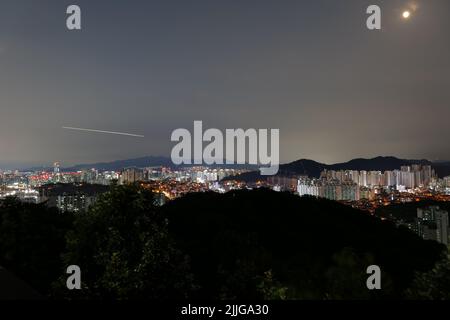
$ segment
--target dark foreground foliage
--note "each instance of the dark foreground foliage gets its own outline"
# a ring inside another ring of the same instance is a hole
[[[397,228],[392,224],[370,216],[365,213],[331,201],[305,197],[301,198],[287,193],[277,193],[265,190],[231,192],[224,195],[209,193],[191,195],[168,204],[162,208],[164,214],[169,220],[169,230],[182,250],[191,257],[191,266],[200,287],[199,297],[208,296],[219,298],[258,298],[262,292],[254,289],[263,284],[271,283],[274,287],[265,298],[333,299],[401,298],[416,274],[429,271],[442,256],[444,248],[436,242],[424,241],[407,229]],[[366,268],[372,264],[380,265],[382,272],[382,291],[368,291],[366,285]],[[272,277],[271,282],[266,279],[268,271]]]
[[[60,213],[43,205],[23,204],[11,198],[0,205],[0,264],[27,282],[42,294],[55,298],[122,299],[182,299],[187,298],[210,299],[364,299],[402,298],[415,299],[448,299],[449,264],[444,256],[445,248],[434,241],[424,241],[410,231],[335,202],[264,190],[238,191],[225,194],[208,193],[192,194],[157,208],[152,193],[137,186],[114,187],[98,201],[88,212],[74,215]],[[82,271],[82,290],[67,290],[65,268],[71,264],[79,265]],[[380,265],[382,272],[382,290],[369,291],[366,286],[367,277],[366,268],[373,264]]]

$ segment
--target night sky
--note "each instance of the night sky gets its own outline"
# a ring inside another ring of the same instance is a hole
[[[192,130],[193,120],[203,120],[204,128],[280,128],[281,162],[307,158],[328,163],[346,161],[352,158],[391,155],[407,158],[450,159],[449,137],[450,131],[450,0],[415,1],[343,0],[314,1],[250,0],[148,0],[144,1],[56,0],[0,0],[0,167],[48,164],[58,160],[64,165],[122,159],[150,155],[170,156],[172,131],[178,127]],[[366,27],[366,7],[376,3],[382,7],[382,31],[369,31]],[[66,30],[66,7],[77,3],[82,9],[82,31]],[[62,125],[141,134],[146,138],[80,132],[64,130]],[[402,12],[413,4],[417,4],[417,9],[408,20],[402,19]]]

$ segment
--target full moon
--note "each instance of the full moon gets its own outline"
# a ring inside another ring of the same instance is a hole
[[[408,11],[404,11],[402,15],[404,17],[402,18],[408,19],[410,16],[410,12]]]

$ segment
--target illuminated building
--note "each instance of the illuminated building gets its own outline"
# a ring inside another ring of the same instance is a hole
[[[136,168],[128,168],[123,170],[122,171],[120,177],[120,184],[131,184],[139,181],[143,181],[144,179],[144,171],[140,169]]]
[[[420,236],[427,240],[434,240],[439,242],[445,245],[449,244],[448,234],[449,236],[449,221],[448,212],[444,210],[441,210],[439,206],[431,206],[424,208],[417,208],[417,229]]]

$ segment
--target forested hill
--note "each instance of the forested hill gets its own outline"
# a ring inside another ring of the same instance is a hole
[[[377,157],[370,159],[364,159],[360,158],[351,160],[343,163],[330,164],[330,165],[306,159],[302,159],[289,163],[280,165],[278,175],[286,176],[299,175],[306,175],[310,177],[319,177],[321,172],[325,169],[330,170],[355,170],[378,171],[382,171],[400,169],[401,166],[414,164],[431,165],[439,176],[442,177],[450,175],[450,163],[447,162],[433,163],[427,160],[415,160],[399,159],[395,157]],[[252,171],[240,175],[226,178],[223,180],[236,180],[250,182],[254,182],[258,180],[265,180],[268,176],[261,176],[258,171]]]
[[[189,255],[194,274],[198,275],[203,296],[219,297],[223,294],[228,298],[232,298],[232,294],[241,297],[252,297],[254,287],[263,277],[264,273],[270,271],[279,288],[287,288],[293,298],[323,298],[328,297],[364,298],[370,295],[365,283],[367,266],[374,264],[379,265],[383,271],[386,287],[381,295],[398,297],[411,283],[414,272],[429,270],[438,259],[444,248],[436,242],[424,241],[409,230],[396,227],[392,224],[336,202],[306,197],[302,198],[286,193],[278,193],[267,190],[229,192],[223,195],[214,193],[194,194],[172,202],[162,208],[169,221],[169,232],[173,234],[182,251]]]

